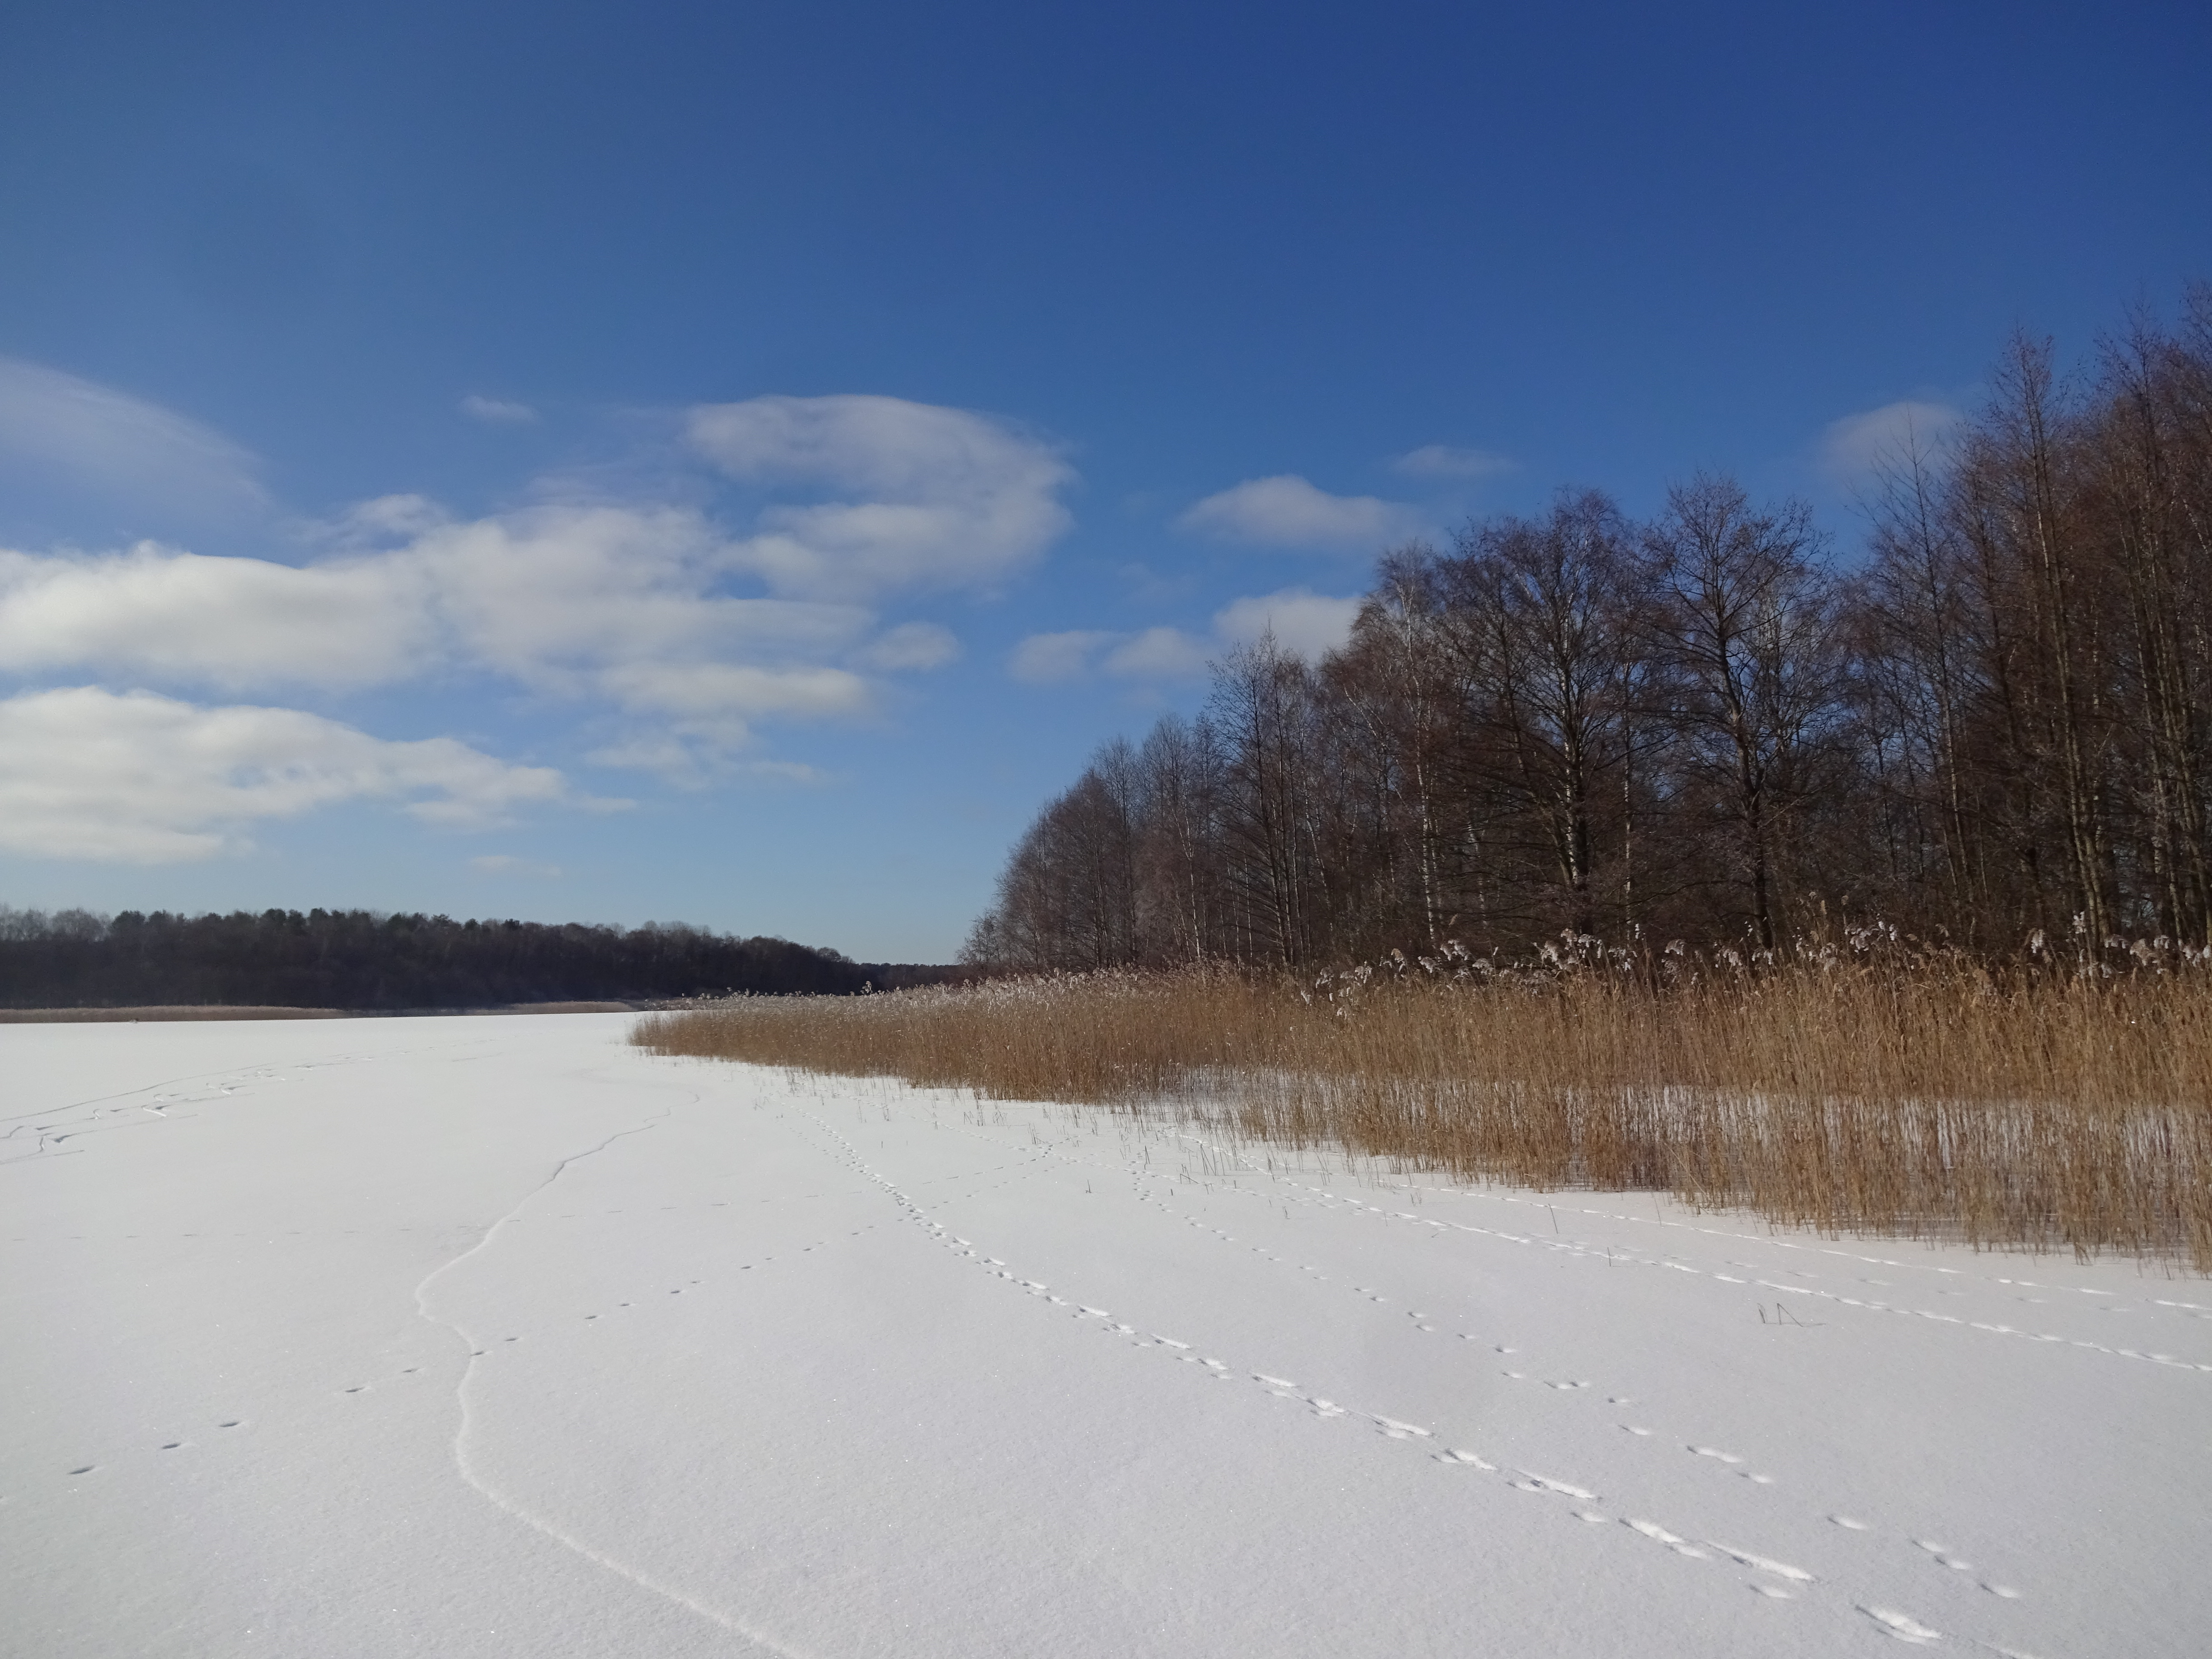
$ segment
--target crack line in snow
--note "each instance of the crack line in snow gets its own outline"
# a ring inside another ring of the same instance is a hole
[[[517,1219],[530,1201],[550,1188],[570,1165],[604,1151],[617,1140],[647,1131],[672,1115],[671,1106],[645,1122],[611,1134],[595,1146],[562,1158],[546,1179],[489,1227],[472,1247],[435,1268],[416,1286],[415,1299],[419,1316],[451,1330],[471,1352],[455,1390],[461,1417],[451,1446],[456,1468],[465,1483],[504,1512],[589,1561],[784,1659],[809,1659],[803,1652],[668,1583],[609,1555],[553,1522],[534,1513],[489,1483],[474,1468],[467,1446],[473,1421],[466,1391],[475,1368],[476,1342],[458,1323],[431,1312],[424,1298],[434,1281],[488,1247],[504,1227]]]

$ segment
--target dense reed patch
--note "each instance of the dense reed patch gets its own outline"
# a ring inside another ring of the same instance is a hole
[[[2188,963],[2112,976],[2001,970],[1944,957],[1866,962],[1832,951],[1761,970],[1718,964],[1626,964],[1594,950],[1521,972],[1404,959],[1303,983],[1219,971],[1059,975],[856,998],[741,999],[641,1019],[632,1039],[649,1050],[971,1089],[987,1097],[1182,1111],[1260,1141],[1400,1160],[1403,1166],[1540,1188],[1660,1190],[1700,1206],[1745,1206],[1776,1222],[1842,1231],[1961,1238],[1980,1246],[2129,1252],[2212,1270],[2212,973]]]

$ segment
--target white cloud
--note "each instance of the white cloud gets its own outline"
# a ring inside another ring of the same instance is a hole
[[[516,808],[563,800],[567,787],[557,770],[508,764],[449,738],[392,743],[306,712],[249,706],[204,708],[143,691],[121,694],[88,687],[21,694],[0,702],[0,848],[32,856],[153,864],[202,859],[244,845],[246,830],[257,820],[285,819],[349,799],[391,800],[422,822],[461,830],[505,823]]]
[[[341,550],[358,552],[407,542],[453,522],[451,515],[437,503],[418,494],[393,494],[356,503],[331,522],[309,522],[303,526],[310,539]]]
[[[100,666],[234,690],[275,683],[349,687],[386,682],[416,670],[432,652],[435,625],[416,574],[373,562],[349,561],[301,568],[244,557],[205,557],[146,542],[124,554],[33,556],[0,549],[0,661],[18,674],[68,667]]]
[[[419,495],[378,497],[305,532],[320,555],[301,564],[193,553],[149,541],[121,551],[0,551],[0,672],[253,694],[276,689],[346,691],[439,677],[486,676],[623,717],[627,726],[595,758],[687,779],[727,775],[762,720],[856,718],[876,706],[872,676],[939,667],[961,654],[953,634],[934,623],[885,623],[877,603],[902,586],[988,586],[1038,555],[1069,523],[1056,495],[1074,475],[1047,446],[983,416],[884,398],[769,398],[690,410],[685,429],[692,447],[724,472],[770,489],[770,505],[734,532],[701,507],[662,501],[570,498],[460,521]],[[792,504],[792,492],[828,486],[848,499]],[[118,394],[71,381],[84,396],[116,401]]]
[[[1176,520],[1178,527],[1220,539],[1281,547],[1374,550],[1417,529],[1417,515],[1407,506],[1370,496],[1337,496],[1321,490],[1299,476],[1285,475],[1247,481],[1194,504]]]
[[[1109,631],[1073,630],[1028,636],[1018,644],[1010,658],[1009,671],[1014,678],[1030,684],[1051,684],[1083,678],[1090,670],[1093,653],[1123,636]]]
[[[864,714],[872,706],[867,682],[846,670],[829,667],[765,668],[750,665],[719,662],[667,663],[637,661],[607,669],[600,677],[605,688],[625,710],[701,718],[751,718],[770,714],[819,717]]]
[[[471,394],[462,398],[459,406],[462,411],[476,420],[489,424],[527,424],[536,422],[539,418],[538,410],[528,404],[494,398]]]
[[[124,554],[32,554],[0,550],[0,659],[20,672],[83,667],[236,690],[280,684],[345,689],[398,682],[437,669],[489,672],[539,690],[636,706],[654,702],[650,685],[672,673],[723,669],[733,710],[803,709],[810,699],[763,697],[762,680],[853,647],[872,627],[874,613],[862,607],[732,596],[715,590],[726,574],[723,544],[699,515],[680,509],[560,506],[461,524],[441,523],[400,497],[385,520],[413,538],[397,549],[340,555],[302,568],[246,558],[203,556],[146,543]],[[922,654],[933,635],[898,637],[908,658]],[[860,707],[848,690],[833,702]]]
[[[601,696],[635,670],[714,665],[775,667],[845,649],[867,631],[874,615],[858,606],[734,596],[723,590],[730,562],[727,545],[703,516],[683,508],[562,504],[438,529],[387,558],[398,585],[417,580],[455,658],[544,690]]]
[[[1227,644],[1249,643],[1270,629],[1284,648],[1313,660],[1346,644],[1362,602],[1358,597],[1341,598],[1316,594],[1303,587],[1292,587],[1267,595],[1237,599],[1215,615],[1214,624],[1216,636]]]
[[[726,767],[715,764],[721,758],[715,753],[702,754],[674,733],[665,729],[630,734],[589,750],[584,757],[594,766],[650,773],[678,787],[700,788]]]
[[[1305,587],[1291,587],[1273,593],[1236,599],[1214,614],[1211,635],[1200,635],[1164,625],[1132,633],[1082,630],[1033,635],[1021,642],[1009,660],[1012,677],[1035,684],[1083,680],[1099,672],[1122,679],[1172,683],[1202,678],[1222,655],[1271,631],[1282,647],[1312,662],[1347,642],[1362,600],[1316,594]]]
[[[88,668],[237,690],[272,684],[351,688],[406,679],[436,668],[488,671],[543,691],[635,702],[635,686],[669,666],[775,671],[845,657],[881,672],[939,665],[957,655],[957,641],[933,623],[878,628],[872,598],[898,585],[986,582],[1034,556],[1068,521],[1053,493],[1073,475],[1047,448],[981,417],[887,398],[762,399],[693,411],[693,440],[732,473],[855,486],[878,499],[767,509],[763,533],[732,538],[700,510],[653,503],[562,502],[457,523],[419,495],[368,501],[319,532],[331,555],[303,566],[195,554],[152,544],[103,554],[0,552],[0,662],[22,672]],[[728,674],[737,705],[757,708],[757,678]],[[731,591],[765,579],[773,598]],[[831,701],[845,710],[860,706],[849,691]]]
[[[1933,401],[1904,400],[1843,417],[1826,427],[1818,450],[1821,468],[1834,483],[1848,486],[1863,483],[1917,449],[1923,458],[1940,460],[1955,441],[1965,415],[1954,406]]]
[[[586,757],[598,766],[647,772],[678,789],[696,790],[734,779],[812,786],[828,782],[828,775],[805,763],[764,759],[737,760],[732,751],[741,746],[742,737],[735,738],[716,722],[680,722],[670,728],[635,733],[595,750]]]
[[[757,760],[744,763],[739,769],[745,775],[781,782],[810,787],[827,784],[830,775],[808,763],[780,761]]]
[[[1131,636],[1108,653],[1101,664],[1106,672],[1119,678],[1153,681],[1203,678],[1214,650],[1208,643],[1171,627],[1154,627]]]
[[[1391,469],[1402,476],[1421,479],[1462,481],[1497,476],[1516,471],[1519,465],[1510,458],[1480,450],[1431,443],[1395,458]]]
[[[265,510],[269,504],[258,457],[215,430],[156,404],[40,365],[0,356],[0,459],[26,467],[41,477],[121,499],[135,507],[182,512],[191,516],[225,518]]]
[[[806,505],[773,505],[762,513],[756,533],[734,544],[733,557],[779,593],[807,599],[861,599],[908,587],[991,586],[1030,562],[1073,522],[1057,495],[1075,476],[1053,448],[999,422],[967,411],[877,396],[845,395],[808,398],[774,397],[693,409],[686,433],[693,449],[731,477],[766,485],[810,484],[844,492],[848,498]]]
[[[959,641],[948,630],[934,623],[917,622],[896,625],[886,630],[857,653],[856,659],[864,666],[881,672],[925,671],[939,667],[957,659],[963,653]]]

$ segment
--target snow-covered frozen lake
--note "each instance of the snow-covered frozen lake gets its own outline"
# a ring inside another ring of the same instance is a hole
[[[0,1650],[20,1656],[1237,1656],[1882,1654],[1897,1643],[2061,1659],[2212,1652],[2212,1285],[2152,1269],[1812,1237],[1628,1197],[1442,1188],[1202,1140],[1093,1114],[647,1057],[625,1046],[628,1016],[0,1028]]]

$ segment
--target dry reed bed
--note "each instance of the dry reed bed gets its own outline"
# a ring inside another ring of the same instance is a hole
[[[2014,978],[1956,966],[1858,972],[1795,967],[1666,987],[1589,971],[1481,981],[1361,972],[1306,987],[1220,973],[1073,975],[853,999],[744,999],[641,1019],[632,1040],[659,1054],[732,1059],[843,1076],[890,1076],[991,1096],[1151,1110],[1170,1104],[1261,1141],[1400,1160],[1407,1167],[1536,1187],[1667,1191],[1697,1206],[1746,1206],[1777,1223],[1851,1232],[1960,1238],[1984,1246],[2128,1252],[2212,1271],[2212,981],[2201,973],[2148,975],[2103,983]]]

